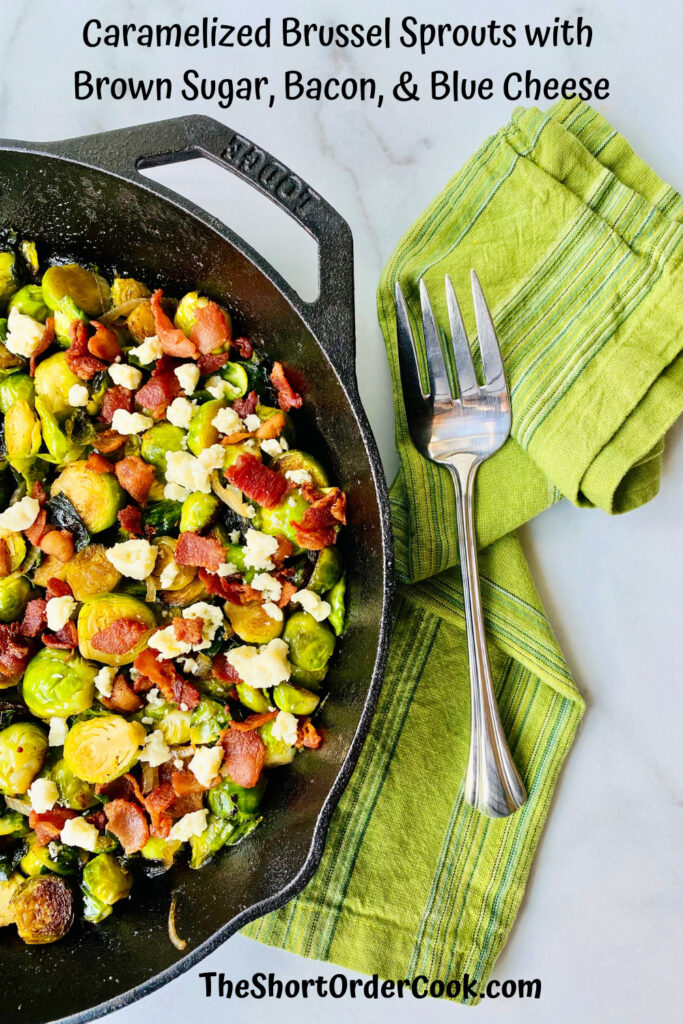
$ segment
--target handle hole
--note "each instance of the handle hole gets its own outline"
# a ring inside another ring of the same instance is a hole
[[[318,246],[315,240],[284,211],[247,183],[203,155],[192,159],[171,164],[139,168],[140,173],[176,192],[215,216],[246,241],[281,274],[305,302],[315,302],[319,293],[318,270]]]

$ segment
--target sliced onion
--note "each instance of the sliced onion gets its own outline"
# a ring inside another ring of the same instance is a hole
[[[10,796],[5,796],[5,802],[8,808],[18,812],[27,816],[31,813],[31,807],[29,803],[17,799]]]
[[[146,578],[145,582],[146,586],[146,595],[145,599],[147,603],[153,603],[156,599],[157,589],[154,581],[151,576]]]
[[[177,933],[175,922],[175,916],[177,901],[177,894],[173,894],[169,910],[168,925],[168,930],[169,938],[174,947],[182,952],[187,946],[187,941],[180,938]]]
[[[218,469],[211,474],[211,485],[214,492],[221,500],[237,514],[244,518],[248,519],[252,518],[254,513],[252,507],[245,502],[241,491],[232,484],[223,485],[220,481]]]
[[[108,326],[120,318],[125,318],[139,305],[147,299],[144,297],[137,297],[128,300],[109,310],[97,319],[101,323],[105,326]]]
[[[145,795],[153,790],[158,783],[159,775],[158,768],[149,766],[151,765],[144,763],[142,771],[142,791]]]

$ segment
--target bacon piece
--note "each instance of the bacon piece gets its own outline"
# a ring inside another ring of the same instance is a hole
[[[192,619],[188,619],[178,616],[174,618],[172,623],[175,636],[178,641],[195,645],[200,643],[202,639],[204,620],[200,617]]]
[[[211,353],[217,349],[223,348],[229,344],[231,339],[231,331],[226,319],[219,306],[211,300],[206,306],[198,307],[195,312],[195,321],[190,333],[190,339],[198,351],[203,354]]]
[[[95,793],[99,796],[103,795],[112,800],[117,799],[123,799],[129,801],[135,799],[135,791],[131,781],[133,778],[129,773],[109,782],[95,785]]]
[[[218,571],[219,566],[225,562],[225,551],[220,541],[214,537],[204,537],[191,531],[181,533],[176,547],[174,557],[177,564],[182,565],[199,566],[214,573]]]
[[[278,547],[271,557],[271,559],[277,567],[280,567],[286,559],[292,555],[293,551],[293,545],[291,541],[283,535],[277,535]]]
[[[174,769],[171,778],[171,783],[176,797],[184,796],[190,793],[201,793],[205,791],[207,787],[203,786],[189,769]]]
[[[124,714],[133,713],[140,710],[144,702],[134,691],[123,676],[119,675],[114,680],[110,697],[100,696],[101,703],[110,710]]]
[[[36,832],[36,841],[39,846],[45,846],[50,842],[59,838],[60,833],[66,821],[77,816],[77,811],[65,808],[55,808],[46,812],[38,813],[32,810],[29,815],[29,826]]]
[[[237,444],[254,436],[254,432],[246,431],[237,431],[221,438],[220,443],[225,446]]]
[[[283,608],[287,606],[291,600],[292,596],[297,592],[298,587],[290,581],[286,580],[282,582],[282,590],[281,595],[277,603],[280,608]]]
[[[323,738],[312,723],[308,717],[299,724],[297,734],[297,739],[295,745],[298,748],[303,748],[316,749],[321,745]]]
[[[38,545],[43,552],[49,555],[53,555],[62,562],[68,562],[73,557],[74,551],[74,539],[72,533],[68,530],[59,530],[49,529],[40,540]]]
[[[89,824],[93,824],[99,831],[104,831],[107,827],[107,820],[106,815],[103,809],[98,809],[86,815],[85,819]]]
[[[104,430],[97,435],[96,440],[93,441],[93,446],[100,452],[106,454],[112,453],[124,445],[126,441],[126,437],[113,430]]]
[[[92,355],[108,363],[112,363],[124,354],[119,343],[115,332],[98,321],[94,320],[90,322],[91,326],[95,328],[95,333],[88,339],[88,349]]]
[[[246,416],[254,413],[258,404],[258,395],[253,389],[247,396],[237,399],[232,406],[235,411],[243,420]]]
[[[44,599],[33,599],[27,603],[19,630],[22,636],[33,638],[46,629],[47,623],[46,609],[47,603]]]
[[[106,389],[100,415],[100,420],[107,424],[111,424],[115,412],[120,409],[130,413],[134,408],[134,392],[120,385]]]
[[[55,336],[55,322],[53,317],[47,317],[42,337],[35,350],[32,354],[29,361],[29,372],[31,377],[34,377],[38,358],[49,348],[53,341]]]
[[[199,703],[201,698],[198,690],[193,685],[186,681],[170,660],[158,660],[151,649],[147,648],[136,657],[134,667],[153,682],[161,691],[167,700],[172,700],[179,704],[185,704],[190,711]]]
[[[299,546],[307,550],[316,551],[332,545],[336,543],[336,531],[332,527],[323,529],[313,530],[306,530],[296,523],[292,523],[296,539]]]
[[[148,464],[138,456],[127,456],[115,464],[115,474],[122,487],[142,506],[146,505],[150,489],[155,479],[156,472],[154,466]]]
[[[160,358],[148,381],[136,394],[136,401],[156,419],[164,418],[168,405],[183,393],[180,383],[174,371],[177,366],[181,365],[181,362],[166,355]]]
[[[310,550],[319,550],[336,542],[336,531],[333,527],[346,524],[346,495],[338,488],[333,488],[327,493],[316,498],[306,511],[301,522],[292,522],[296,538],[300,546]]]
[[[86,324],[79,320],[73,320],[69,326],[69,335],[71,339],[71,345],[66,351],[65,359],[70,370],[82,380],[90,380],[98,373],[107,369],[106,364],[91,354],[88,349],[88,333]]]
[[[285,413],[281,412],[276,412],[261,423],[260,427],[255,432],[255,436],[261,441],[278,437],[282,432],[286,425]]]
[[[188,793],[180,797],[176,797],[172,804],[168,806],[168,814],[173,818],[180,818],[189,813],[199,810],[203,807],[203,792],[195,792],[193,793]]]
[[[262,770],[265,758],[265,746],[260,736],[254,731],[244,732],[229,728],[221,733],[221,743],[225,753],[224,767],[227,773],[232,780],[245,788],[253,788],[257,783]]]
[[[103,455],[93,452],[88,457],[86,461],[86,467],[101,475],[114,473],[114,465],[107,459]]]
[[[148,627],[143,623],[137,620],[128,618],[119,618],[104,629],[94,634],[91,640],[91,644],[95,649],[111,655],[121,655],[129,653],[139,643],[142,636],[148,631]]]
[[[10,574],[11,568],[11,561],[9,549],[5,539],[0,537],[0,577],[5,577]]]
[[[303,399],[292,387],[287,378],[282,363],[275,361],[269,378],[275,387],[278,393],[278,403],[281,410],[285,412],[293,408],[297,409],[301,407],[303,403]]]
[[[76,624],[70,619],[60,630],[53,634],[47,633],[42,633],[41,640],[45,646],[67,650],[75,648],[78,644],[78,637]]]
[[[6,679],[14,679],[23,673],[32,655],[33,649],[31,641],[19,636],[19,623],[5,624],[0,623],[0,677]]]
[[[229,663],[225,654],[221,653],[214,658],[212,666],[212,675],[219,680],[230,684],[234,684],[242,681],[234,667]]]
[[[144,847],[149,838],[149,829],[144,813],[137,803],[121,799],[110,800],[105,806],[104,810],[108,823],[107,828],[121,843],[127,856],[136,852]]]
[[[73,592],[71,587],[67,582],[56,577],[50,577],[47,584],[46,593],[46,601],[56,597],[69,596],[73,596]]]
[[[196,347],[190,339],[186,337],[183,331],[174,327],[172,322],[160,305],[163,294],[162,289],[157,289],[152,295],[150,301],[155,323],[155,333],[160,343],[163,352],[181,358],[187,358],[196,359],[198,354]]]
[[[198,574],[200,579],[204,584],[211,595],[218,596],[234,604],[241,605],[261,600],[261,592],[254,589],[246,583],[217,575],[200,568]]]
[[[133,688],[135,693],[146,693],[154,687],[153,681],[146,676],[140,674],[133,682]]]
[[[238,350],[242,358],[246,360],[250,359],[254,350],[252,342],[247,337],[240,337],[236,339],[233,339],[232,343]]]
[[[141,509],[135,505],[128,505],[122,509],[116,514],[121,527],[133,536],[143,536],[143,525]]]
[[[227,470],[226,475],[231,483],[237,487],[251,500],[268,509],[276,507],[283,499],[289,487],[289,483],[286,478],[263,464],[253,455],[245,453],[240,455],[234,464]]]
[[[265,723],[277,717],[278,711],[269,711],[250,715],[242,721],[231,720],[229,728],[243,732],[247,732],[255,730]]]
[[[41,508],[36,518],[31,526],[27,529],[23,531],[25,535],[31,544],[38,546],[41,539],[47,531],[47,511],[43,508]]]
[[[209,353],[207,354],[200,354],[198,361],[198,365],[202,376],[215,373],[230,360],[230,353]]]
[[[151,822],[150,831],[152,835],[166,838],[172,826],[172,818],[166,812],[176,799],[176,794],[170,782],[162,782],[151,791],[145,798],[145,806],[150,816]]]

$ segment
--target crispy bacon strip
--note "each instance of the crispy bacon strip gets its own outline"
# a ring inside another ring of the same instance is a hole
[[[149,830],[145,814],[138,804],[122,799],[110,800],[105,806],[104,811],[108,822],[107,828],[121,843],[126,854],[130,855],[141,850],[149,839]]]
[[[88,341],[88,349],[92,355],[108,363],[113,363],[117,358],[122,356],[123,352],[116,336],[115,332],[98,321],[92,320],[90,326],[95,328],[95,333]]]
[[[71,339],[71,345],[66,351],[65,359],[70,370],[82,380],[90,380],[99,372],[106,370],[107,365],[89,352],[88,345],[88,336],[87,325],[79,320],[73,320],[69,326],[69,335]]]
[[[224,547],[216,537],[204,537],[192,531],[186,531],[181,534],[177,543],[174,557],[177,564],[182,565],[199,566],[216,574],[220,565],[226,560]]]
[[[167,408],[175,398],[182,394],[182,389],[174,371],[181,364],[179,360],[172,358],[168,355],[164,355],[158,361],[148,381],[136,394],[136,401],[149,413],[156,419],[164,418]]]
[[[257,732],[253,731],[245,732],[229,728],[221,733],[221,744],[224,750],[224,767],[231,779],[245,788],[251,788],[255,786],[260,776],[265,758],[265,745]]]
[[[42,538],[48,529],[47,524],[47,511],[42,507],[33,523],[28,529],[24,530],[25,535],[32,545],[38,546]]]
[[[5,624],[0,624],[0,678],[7,679],[15,679],[23,673],[33,653],[33,647],[30,641],[19,636],[19,623]]]
[[[200,617],[193,619],[187,619],[180,616],[174,618],[172,623],[175,636],[178,641],[195,645],[200,643],[202,639],[204,620]]]
[[[124,445],[126,441],[126,437],[113,430],[106,430],[99,433],[93,443],[93,445],[99,453],[109,454],[117,450]]]
[[[60,833],[66,821],[77,816],[77,811],[65,808],[56,808],[42,813],[31,811],[29,815],[29,826],[36,832],[36,841],[39,846],[43,846],[59,838]]]
[[[242,681],[234,667],[229,663],[225,654],[221,653],[214,658],[212,666],[212,674],[219,680],[230,684],[234,684]]]
[[[198,780],[190,769],[175,769],[172,774],[171,779],[171,783],[176,797],[184,796],[190,793],[203,793],[206,789]]]
[[[175,328],[160,304],[163,293],[161,289],[157,289],[152,295],[150,301],[155,323],[155,333],[161,345],[163,352],[176,357],[196,359],[198,355],[197,348],[190,339],[186,337],[183,331]]]
[[[24,612],[23,620],[18,630],[22,636],[33,638],[46,629],[47,623],[47,618],[46,609],[47,603],[44,599],[37,598],[28,602]]]
[[[68,650],[73,649],[78,646],[78,637],[76,624],[71,619],[60,630],[53,634],[47,633],[42,634],[41,639],[44,645],[50,647]]]
[[[127,682],[123,676],[119,675],[114,680],[110,697],[100,696],[101,703],[110,710],[120,713],[125,714],[133,713],[140,710],[144,702],[135,692]]]
[[[241,605],[261,600],[261,592],[256,590],[247,584],[240,581],[216,575],[200,567],[198,575],[211,595],[221,597],[233,604]]]
[[[269,711],[250,715],[242,721],[231,720],[229,727],[232,729],[243,732],[247,732],[255,730],[265,723],[277,717],[278,711]]]
[[[102,475],[114,473],[114,465],[107,459],[103,455],[93,452],[88,457],[86,461],[86,467]]]
[[[336,532],[335,527],[346,523],[346,495],[338,488],[332,488],[325,494],[315,499],[306,511],[301,521],[292,523],[297,541],[301,547],[311,550],[319,550],[336,542]]]
[[[254,413],[258,404],[258,396],[256,392],[252,390],[247,396],[238,399],[234,402],[232,407],[243,420],[246,416]]]
[[[289,483],[284,476],[264,465],[253,455],[244,452],[227,471],[226,475],[231,483],[238,488],[251,500],[268,509],[275,508],[282,500],[289,487]]]
[[[232,343],[238,350],[242,358],[246,360],[250,359],[253,353],[254,349],[252,342],[247,337],[241,337],[233,339]]]
[[[143,536],[143,527],[142,514],[140,508],[135,505],[128,505],[122,509],[116,514],[121,527],[133,536]]]
[[[115,464],[115,474],[120,484],[131,496],[137,502],[142,506],[146,505],[150,489],[155,479],[156,472],[154,466],[147,464],[140,456],[135,455],[124,458]]]
[[[280,608],[283,608],[287,606],[291,600],[292,596],[297,592],[297,586],[290,581],[286,580],[282,583],[282,592],[280,598],[277,603]]]
[[[134,667],[153,682],[161,691],[166,699],[174,701],[179,704],[185,704],[190,711],[199,703],[201,698],[198,690],[193,685],[186,681],[170,660],[158,660],[151,649],[147,648],[136,657]]]
[[[281,410],[285,412],[291,409],[297,409],[301,407],[303,403],[303,399],[292,387],[287,378],[282,364],[278,361],[274,362],[270,378],[278,393],[278,403]]]
[[[176,797],[172,804],[168,806],[168,814],[173,818],[180,818],[187,814],[201,809],[203,805],[203,792],[187,793],[180,797]]]
[[[198,365],[202,376],[207,376],[216,372],[230,360],[230,352],[218,353],[199,354]]]
[[[176,794],[170,782],[163,782],[152,790],[145,799],[145,806],[150,816],[151,821],[150,832],[153,836],[167,837],[172,826],[172,818],[166,812],[176,799]]]
[[[231,338],[230,328],[223,313],[215,302],[210,301],[207,305],[196,309],[195,322],[190,333],[190,339],[200,353],[207,354],[229,345]]]
[[[94,634],[91,640],[92,645],[95,649],[111,655],[124,655],[134,649],[148,629],[146,625],[140,621],[128,618],[119,618],[104,629]]]
[[[56,577],[50,577],[46,589],[46,600],[49,600],[54,597],[73,596],[73,592],[71,587],[67,582]]]
[[[111,424],[115,412],[120,409],[130,413],[134,408],[134,392],[120,385],[107,388],[104,397],[100,416],[100,420],[107,424]]]
[[[49,348],[53,341],[55,336],[55,319],[49,316],[46,320],[45,327],[41,340],[30,358],[29,365],[29,372],[31,377],[34,377],[38,358]]]
[[[295,746],[301,748],[317,749],[322,743],[323,738],[312,723],[308,717],[299,724]]]

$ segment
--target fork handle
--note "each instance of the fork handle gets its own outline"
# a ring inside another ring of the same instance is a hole
[[[469,760],[465,785],[465,801],[489,818],[508,817],[526,802],[526,792],[510,753],[500,719],[490,670],[481,598],[473,507],[474,482],[479,463],[474,455],[454,456],[449,468],[453,479],[456,502],[457,522],[469,656],[471,691],[471,730]]]

